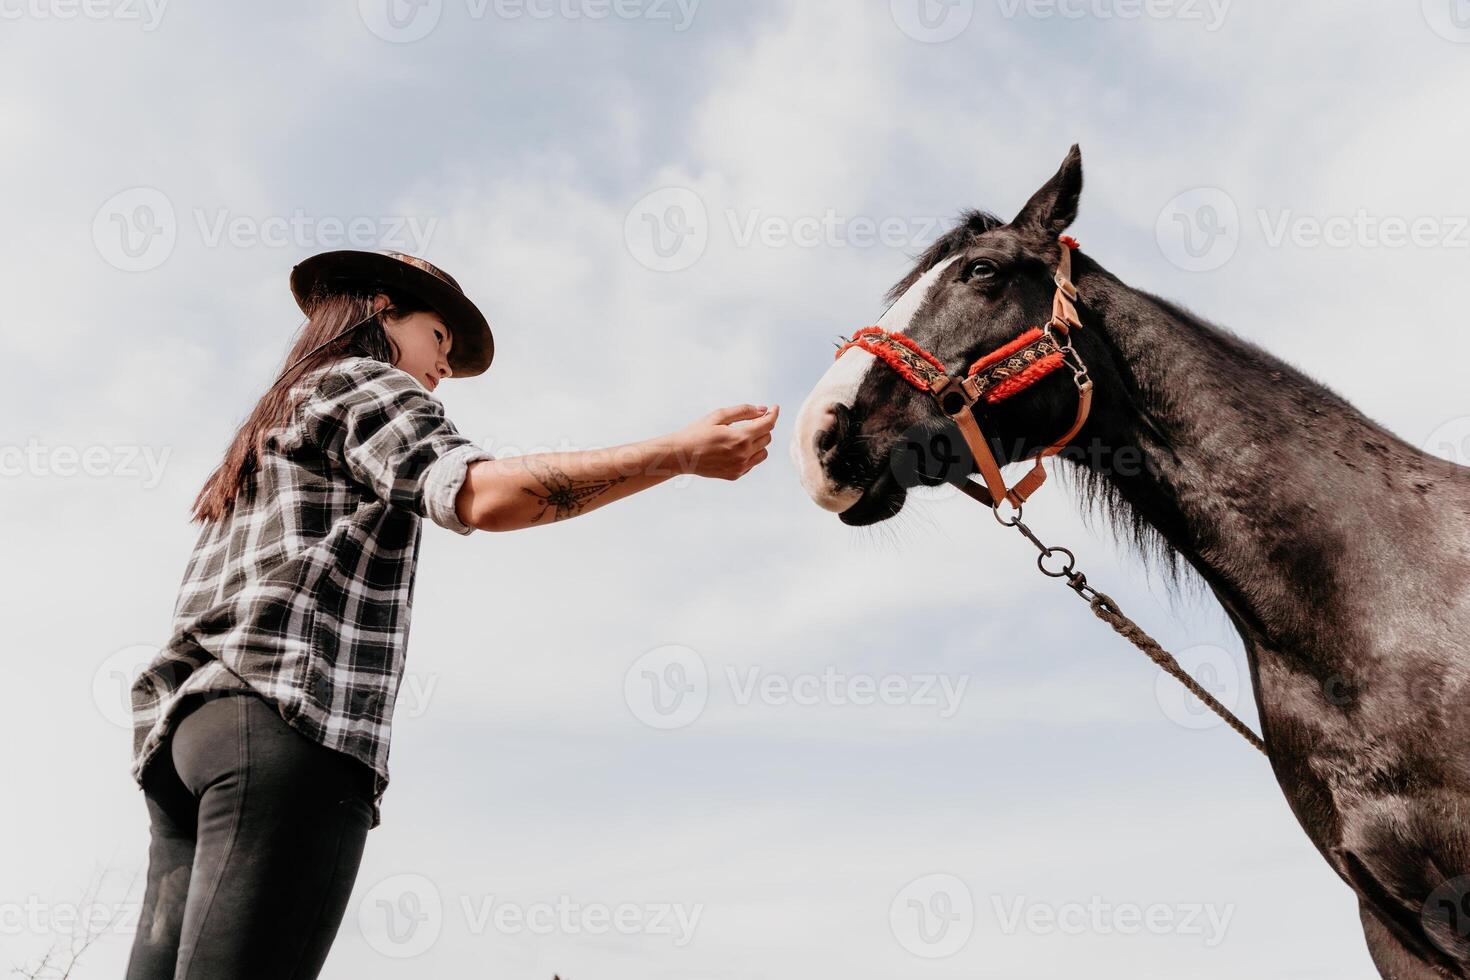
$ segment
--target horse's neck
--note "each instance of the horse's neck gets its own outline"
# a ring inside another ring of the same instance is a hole
[[[1099,386],[1093,433],[1105,447],[1135,446],[1143,454],[1142,466],[1084,453],[1127,502],[1203,575],[1251,646],[1275,650],[1311,673],[1341,668],[1344,641],[1362,639],[1374,604],[1427,587],[1427,576],[1444,572],[1427,553],[1444,554],[1442,517],[1461,535],[1466,527],[1467,471],[1423,453],[1394,436],[1328,390],[1270,354],[1093,268],[1078,283],[1112,365],[1093,372]]]

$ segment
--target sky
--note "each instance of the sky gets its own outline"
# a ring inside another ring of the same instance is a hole
[[[896,521],[852,530],[807,500],[784,449],[798,405],[831,360],[834,340],[882,313],[881,295],[964,207],[1012,215],[1078,142],[1087,180],[1073,234],[1108,270],[1267,347],[1423,450],[1470,465],[1461,281],[1470,249],[1470,119],[1459,108],[1470,77],[1470,10],[1463,0],[1362,0],[394,0],[225,6],[170,0],[0,0],[1,258],[0,527],[10,636],[0,729],[8,803],[0,820],[0,959],[31,964],[86,915],[116,916],[71,974],[77,980],[121,975],[146,867],[147,811],[129,772],[128,678],[167,637],[175,594],[196,535],[188,505],[281,361],[300,320],[286,286],[292,264],[328,247],[400,248],[448,269],[491,319],[498,349],[490,372],[436,391],[460,431],[498,455],[604,447],[665,434],[724,404],[781,405],[771,458],[738,482],[680,479],[554,527],[460,537],[426,522],[382,825],[371,833],[352,899],[323,976],[758,980],[828,974],[854,978],[1239,978],[1342,980],[1373,977],[1351,894],[1308,844],[1263,761],[1035,566],[1029,546],[952,489],[916,494]],[[1256,719],[1239,639],[1205,589],[1155,574],[1058,479],[1027,506],[1027,519],[1252,725]]]

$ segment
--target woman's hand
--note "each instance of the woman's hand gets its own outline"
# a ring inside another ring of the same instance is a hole
[[[745,404],[716,409],[672,435],[676,450],[675,455],[685,472],[701,477],[736,480],[769,456],[766,447],[771,442],[771,432],[779,416],[779,406],[768,407]],[[736,427],[734,423],[750,420],[750,424]]]

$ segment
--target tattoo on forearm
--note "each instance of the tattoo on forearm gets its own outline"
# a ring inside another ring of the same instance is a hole
[[[531,475],[541,484],[543,489],[522,488],[523,492],[536,498],[541,502],[541,508],[530,523],[537,523],[549,512],[553,514],[552,522],[559,521],[582,512],[589,502],[605,493],[612,487],[625,481],[628,476],[622,475],[613,478],[592,480],[574,480],[563,471],[540,460],[525,457],[521,463]]]

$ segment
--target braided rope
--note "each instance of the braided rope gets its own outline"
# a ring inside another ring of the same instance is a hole
[[[1163,670],[1172,676],[1247,741],[1264,754],[1267,750],[1263,740],[1250,729],[1184,670],[1173,656],[1165,650],[1135,623],[1121,612],[1108,596],[1099,592],[1088,602],[1094,614],[1114,628],[1119,634],[1130,641]]]

